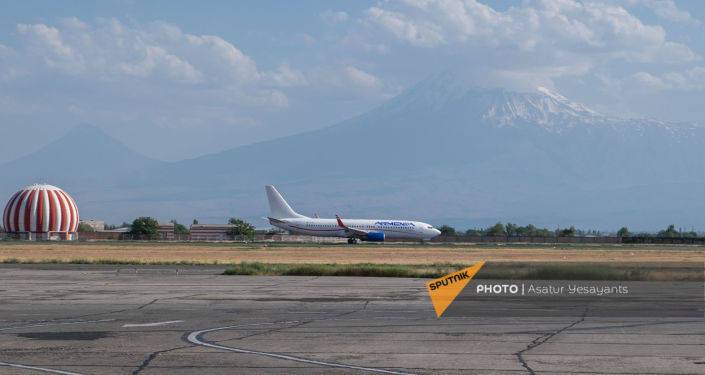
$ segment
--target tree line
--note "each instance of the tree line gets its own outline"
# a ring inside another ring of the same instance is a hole
[[[537,227],[532,224],[522,226],[511,223],[504,224],[500,222],[486,228],[472,228],[468,229],[464,232],[456,230],[453,226],[443,225],[438,228],[442,235],[453,236],[484,236],[507,237],[564,237],[587,236],[602,236],[610,234],[595,230],[585,230],[577,229],[573,226],[566,228],[560,228],[552,229]],[[666,228],[655,233],[649,232],[641,232],[633,233],[626,227],[622,227],[614,233],[618,237],[646,237],[669,238],[693,238],[699,236],[694,230],[686,231],[677,228],[672,224]]]
[[[563,237],[586,236],[598,236],[609,235],[597,230],[581,230],[574,227],[550,229],[538,227],[531,224],[523,226],[512,223],[504,224],[500,222],[486,228],[470,228],[463,232],[448,225],[443,225],[438,228],[444,236],[483,236],[506,237]],[[124,222],[120,225],[106,225],[106,229],[111,230],[122,228],[128,228],[128,233],[138,238],[158,238],[159,222],[151,217],[138,217],[131,223]],[[657,232],[639,232],[633,233],[626,227],[622,227],[615,233],[617,237],[644,237],[667,238],[694,238],[699,236],[695,230],[685,231],[672,224],[666,228]],[[253,237],[255,233],[255,227],[247,221],[235,217],[228,219],[230,227],[227,234],[234,237],[239,236]],[[185,235],[189,233],[189,229],[184,225],[174,220],[169,221],[174,225],[174,235]],[[78,232],[84,233],[95,231],[88,224],[80,223],[78,227]],[[198,224],[198,220],[194,219],[192,224]]]
[[[122,228],[127,228],[127,233],[131,235],[135,238],[146,239],[156,239],[159,235],[159,222],[154,218],[145,216],[134,219],[132,223],[123,222],[121,226],[113,225],[106,225],[106,229],[111,230]],[[231,218],[227,221],[230,226],[227,234],[234,237],[239,236],[251,237],[255,235],[255,227],[246,221],[238,218]],[[184,235],[189,234],[189,230],[185,225],[178,223],[175,219],[170,221],[174,228],[172,232],[176,235]],[[95,232],[92,227],[84,223],[80,223],[77,229],[79,233]],[[198,220],[194,219],[192,224],[198,224]]]

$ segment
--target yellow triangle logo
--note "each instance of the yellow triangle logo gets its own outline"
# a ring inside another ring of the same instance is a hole
[[[429,281],[426,285],[430,297],[436,313],[439,318],[476,273],[481,269],[486,261],[480,261],[472,266],[458,271],[434,280]]]

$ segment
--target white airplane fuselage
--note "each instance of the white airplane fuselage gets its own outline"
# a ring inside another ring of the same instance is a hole
[[[268,198],[270,209],[269,221],[272,225],[292,233],[315,236],[328,237],[341,237],[348,238],[351,243],[361,240],[366,241],[383,241],[387,239],[409,239],[428,240],[439,235],[440,231],[429,224],[417,221],[390,219],[342,219],[336,215],[336,219],[315,218],[307,217],[294,211],[273,186],[266,186],[265,190]]]
[[[377,219],[345,219],[344,223],[348,228],[372,232],[383,232],[385,239],[411,239],[428,240],[441,233],[429,224],[417,221]],[[286,231],[297,234],[327,237],[352,237],[345,228],[339,226],[337,219],[315,218],[304,217],[306,218],[283,218],[281,219],[269,218],[271,224]]]

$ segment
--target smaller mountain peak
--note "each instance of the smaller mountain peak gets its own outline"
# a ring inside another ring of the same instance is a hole
[[[105,132],[99,127],[98,126],[87,123],[80,123],[69,130],[67,134],[77,133],[84,134],[105,134]]]

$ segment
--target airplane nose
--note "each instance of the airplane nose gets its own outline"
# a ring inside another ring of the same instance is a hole
[[[437,236],[441,234],[441,231],[435,228],[433,228],[434,237],[435,236]]]

